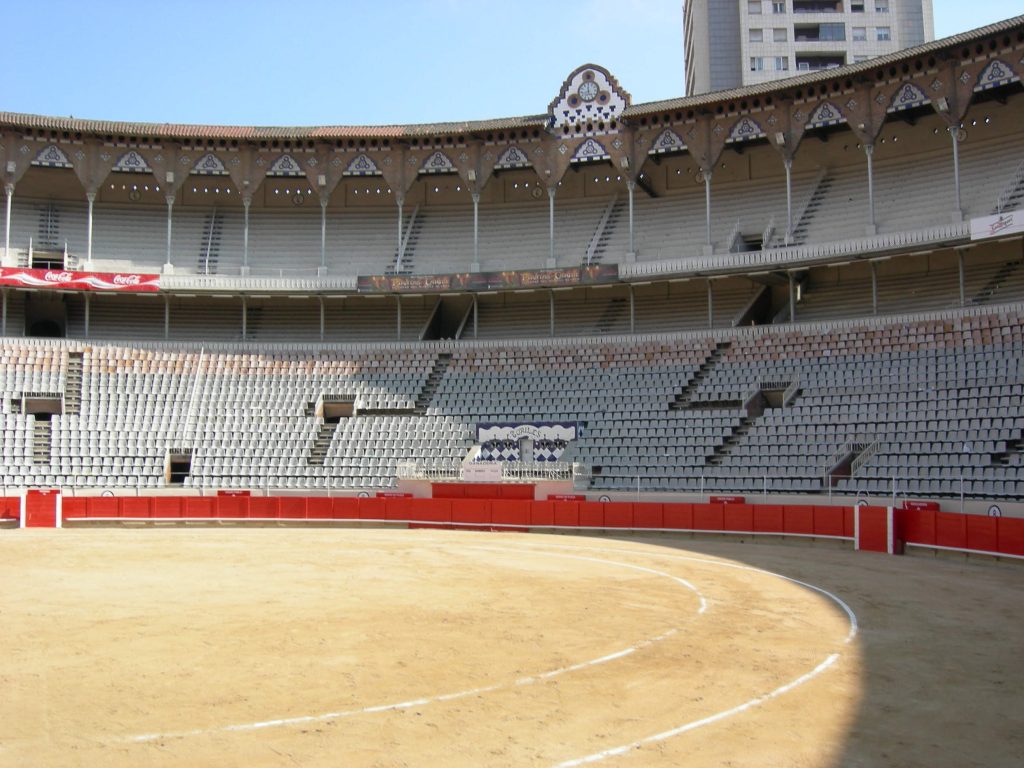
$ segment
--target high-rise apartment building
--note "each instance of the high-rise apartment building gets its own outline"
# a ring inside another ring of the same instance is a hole
[[[933,0],[684,0],[684,38],[687,94],[692,95],[758,83],[858,62],[934,40]]]

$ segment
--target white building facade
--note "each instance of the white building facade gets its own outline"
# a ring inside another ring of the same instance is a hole
[[[858,62],[934,40],[933,0],[685,0],[684,5],[684,37],[687,96],[751,85]]]

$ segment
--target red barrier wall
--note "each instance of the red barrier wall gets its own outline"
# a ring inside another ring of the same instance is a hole
[[[59,492],[48,490],[43,491],[37,490],[30,490],[26,492],[25,503],[25,527],[56,527],[56,504]]]
[[[888,535],[887,508],[864,506],[859,509],[860,520],[859,537],[859,549],[866,551],[881,552],[888,552]]]
[[[227,495],[212,497],[63,497],[63,516],[68,519],[95,518],[207,518],[242,519],[246,518],[348,520],[368,519],[404,521],[431,526],[477,527],[500,526],[522,529],[533,527],[694,530],[796,534],[853,537],[854,509],[836,506],[548,501],[532,501],[533,486],[510,485],[512,495],[525,497],[529,488],[531,498],[501,498],[498,484],[434,484],[435,498],[387,497],[378,498],[274,497]],[[894,518],[894,536],[910,543],[1024,556],[1024,519],[963,515],[923,508],[897,509]],[[861,510],[861,548],[880,552],[887,549],[886,508],[866,507]],[[0,518],[19,519],[20,497],[0,498]],[[48,513],[36,490],[28,498],[38,507],[34,520],[44,519]],[[462,496],[468,487],[489,495],[489,499]]]

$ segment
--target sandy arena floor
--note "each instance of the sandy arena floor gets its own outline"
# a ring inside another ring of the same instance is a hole
[[[661,538],[648,540],[430,531],[254,529],[81,529],[0,531],[0,766],[577,766],[987,766],[1024,765],[1024,567],[856,554],[832,547]]]

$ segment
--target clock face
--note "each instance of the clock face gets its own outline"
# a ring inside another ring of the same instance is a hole
[[[579,88],[578,94],[581,99],[586,102],[592,101],[597,97],[599,90],[598,85],[592,80],[585,81]]]

